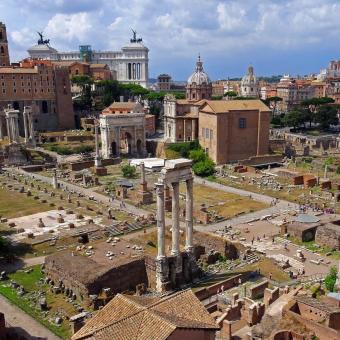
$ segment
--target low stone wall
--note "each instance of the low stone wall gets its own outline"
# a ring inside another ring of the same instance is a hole
[[[281,155],[265,155],[261,156],[255,156],[248,159],[242,160],[238,162],[243,165],[253,166],[262,164],[273,163],[281,163],[283,160],[283,156]]]
[[[280,297],[280,291],[279,287],[277,287],[273,289],[266,288],[264,291],[264,303],[267,308],[270,305]]]
[[[318,338],[324,340],[324,339],[333,340],[340,339],[340,332],[328,327],[323,325],[323,324],[303,318],[302,316],[292,311],[286,311],[287,315],[295,319],[295,320],[303,325],[310,330],[315,333]]]
[[[268,288],[269,283],[267,280],[255,285],[250,287],[249,290],[249,295],[250,299],[255,299],[262,298],[264,295],[265,289]]]
[[[72,163],[68,163],[67,166],[68,169],[74,171],[79,171],[90,168],[94,166],[94,160],[90,160],[88,161],[81,161]],[[111,159],[106,159],[102,160],[102,165],[105,166],[118,164],[121,162],[120,158],[109,158]]]
[[[238,285],[241,278],[242,283],[245,277],[245,275],[244,274],[238,274],[234,276],[218,283],[201,289],[195,292],[195,294],[200,301],[201,301],[208,298],[213,295],[216,295],[218,291],[221,291],[223,285],[223,289],[226,290],[230,289]]]
[[[216,251],[220,253],[221,255],[225,256],[229,259],[237,259],[239,256],[240,249],[239,251],[238,246],[236,243],[229,242],[221,238],[209,235],[207,236],[206,234],[202,233],[194,233],[194,244],[196,244],[204,247],[205,249],[205,253],[209,253],[211,251]]]

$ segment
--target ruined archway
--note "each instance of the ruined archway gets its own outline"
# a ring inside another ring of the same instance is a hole
[[[125,146],[125,150],[126,154],[130,155],[132,152],[132,137],[130,133],[129,132],[125,132],[124,139]]]
[[[137,141],[137,152],[140,157],[143,153],[143,149],[142,142],[139,138]]]
[[[117,156],[118,154],[117,144],[114,140],[111,144],[112,154],[113,156]]]

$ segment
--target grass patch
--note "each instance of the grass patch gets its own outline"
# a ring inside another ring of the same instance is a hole
[[[50,210],[50,208],[46,205],[41,204],[38,200],[34,200],[33,197],[28,197],[24,194],[22,194],[16,191],[11,191],[0,187],[0,216],[3,216],[7,218],[11,218],[24,216],[34,214],[36,213]]]
[[[46,292],[46,298],[49,304],[51,303],[51,298],[52,294],[48,291],[48,286],[44,284],[39,283],[39,280],[43,278],[40,268],[40,264],[31,268],[33,269],[30,273],[26,273],[23,271],[18,271],[15,273],[9,275],[9,279],[0,283],[0,293],[10,301],[21,309],[26,313],[31,316],[55,334],[64,339],[68,339],[71,335],[69,323],[64,320],[61,326],[58,326],[45,319],[41,311],[36,308],[33,302],[28,299],[27,295],[35,291],[41,290]],[[9,280],[15,281],[24,287],[27,293],[22,297],[18,296],[16,290],[9,286]],[[50,311],[54,312],[56,310],[56,306],[52,304]],[[53,296],[58,300],[63,299],[56,295]]]

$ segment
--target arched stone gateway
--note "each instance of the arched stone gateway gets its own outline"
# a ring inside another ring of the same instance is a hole
[[[105,109],[99,119],[100,123],[101,136],[102,154],[103,158],[109,158],[113,156],[118,157],[120,156],[120,151],[132,157],[142,156],[142,157],[146,155],[145,139],[145,116],[142,105],[138,103],[122,102],[118,102]]]
[[[114,140],[111,144],[112,155],[115,156],[119,155],[119,150],[117,148],[117,144]]]
[[[137,151],[138,155],[142,155],[143,153],[143,149],[142,142],[139,138],[137,141]]]
[[[130,133],[129,132],[125,132],[124,144],[125,148],[124,148],[127,155],[131,155],[132,153],[132,137]]]

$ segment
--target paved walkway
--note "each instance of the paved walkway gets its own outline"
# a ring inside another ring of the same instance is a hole
[[[6,320],[11,326],[16,328],[16,330],[20,335],[24,336],[28,339],[38,339],[59,340],[61,339],[38,322],[19,308],[12,304],[4,297],[0,294],[0,311],[4,312]],[[31,337],[27,337],[28,333]]]

